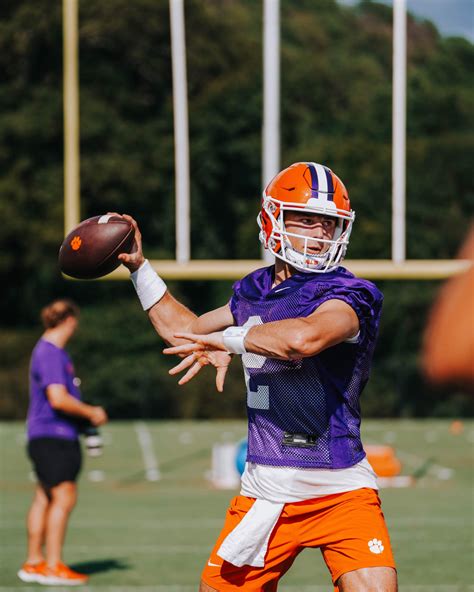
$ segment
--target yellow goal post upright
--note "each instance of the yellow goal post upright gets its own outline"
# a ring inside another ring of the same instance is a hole
[[[191,260],[190,249],[189,167],[187,95],[183,0],[170,0],[174,114],[175,162],[180,162],[180,174],[176,176],[176,214],[176,253],[176,260],[152,260],[151,264],[163,278],[173,280],[235,280],[269,263],[268,253],[262,253],[262,259],[242,260]],[[370,279],[394,279],[417,280],[443,279],[468,268],[472,262],[461,260],[407,260],[405,256],[405,128],[406,104],[406,0],[394,0],[393,81],[393,102],[392,213],[392,259],[345,260],[344,265],[355,274]],[[63,69],[64,151],[64,229],[66,234],[80,222],[79,127],[78,34],[78,0],[63,0]],[[279,0],[263,0],[264,20],[263,42],[264,82],[263,145],[263,185],[279,171],[279,92]],[[129,277],[128,271],[122,266],[102,279],[111,280],[123,280]]]

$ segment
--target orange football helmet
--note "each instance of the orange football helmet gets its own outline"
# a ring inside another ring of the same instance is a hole
[[[300,162],[294,164],[277,174],[270,182],[263,193],[261,210],[257,219],[260,229],[259,237],[264,246],[277,257],[302,271],[320,273],[328,272],[342,261],[346,252],[356,212],[351,209],[347,190],[338,176],[326,166],[312,162]],[[336,218],[336,228],[332,239],[312,239],[302,235],[286,232],[284,216],[285,211],[301,211],[314,214],[319,214]],[[308,252],[308,245],[311,241],[326,244],[325,250],[317,254]],[[291,237],[304,239],[304,248],[302,252],[292,246]]]

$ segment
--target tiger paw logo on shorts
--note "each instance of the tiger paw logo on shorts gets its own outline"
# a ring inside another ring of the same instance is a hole
[[[369,549],[372,553],[376,554],[380,554],[384,551],[384,547],[381,540],[374,538],[368,542]]]
[[[82,244],[82,241],[80,237],[78,236],[74,236],[70,243],[72,249],[75,251],[79,250]]]

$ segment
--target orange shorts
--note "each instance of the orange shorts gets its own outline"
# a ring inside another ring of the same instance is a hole
[[[264,567],[258,568],[248,566],[236,567],[220,558],[217,553],[224,538],[234,529],[254,503],[255,499],[242,496],[234,497],[227,512],[225,523],[202,574],[203,581],[220,592],[240,591],[251,592],[272,592],[277,590],[278,582],[290,567],[299,553],[307,547],[320,549],[335,585],[339,577],[346,572],[369,567],[395,567],[388,533],[377,492],[371,489],[364,488],[344,493],[331,495],[300,502],[286,504],[269,540]]]

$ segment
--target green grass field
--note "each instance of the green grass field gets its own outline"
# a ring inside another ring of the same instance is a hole
[[[206,477],[211,467],[211,449],[213,442],[238,441],[245,433],[245,424],[240,422],[116,422],[103,429],[106,446],[102,458],[86,458],[81,478],[79,503],[72,517],[65,548],[65,560],[74,567],[91,575],[90,584],[81,590],[107,592],[190,592],[196,590],[200,572],[222,523],[228,501],[235,491],[214,491]],[[363,434],[365,443],[391,443],[403,464],[403,474],[412,474],[423,465],[427,471],[414,487],[382,490],[381,495],[398,565],[401,592],[451,592],[474,591],[473,552],[473,474],[474,422],[465,422],[462,434],[452,434],[448,420],[422,421],[365,421]],[[15,575],[24,558],[25,548],[24,518],[31,499],[33,484],[24,445],[24,426],[19,423],[2,423],[0,427],[1,538],[0,543],[0,592],[46,590],[43,586],[22,583]],[[298,558],[279,588],[282,592],[319,592],[332,590],[330,579],[318,550],[306,550]],[[145,461],[138,433],[151,435],[151,452],[157,461],[161,477],[160,481],[147,481]]]

